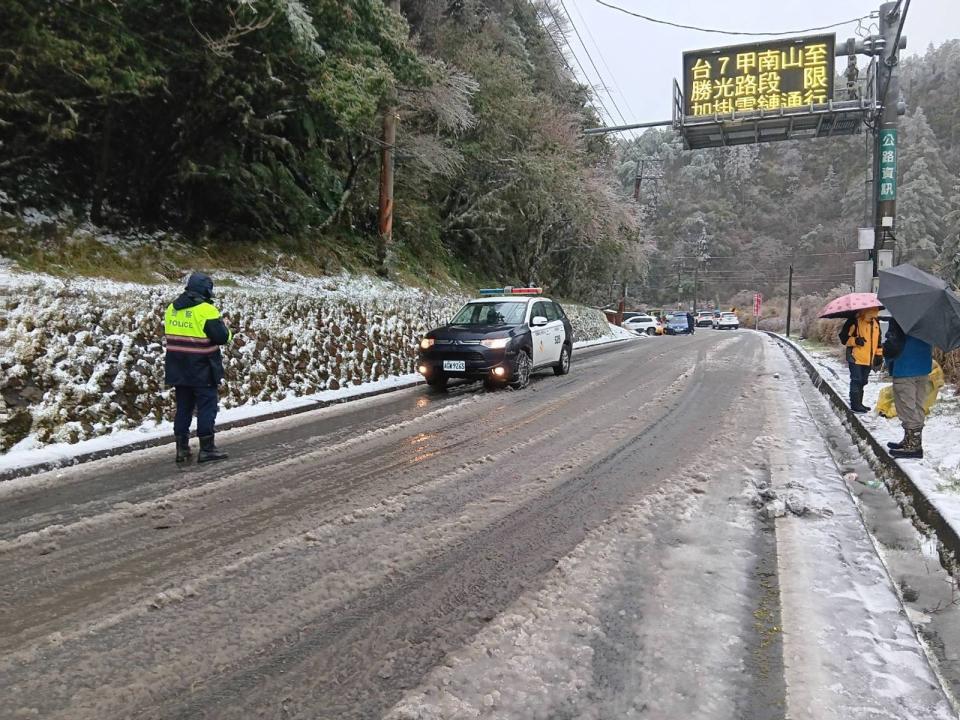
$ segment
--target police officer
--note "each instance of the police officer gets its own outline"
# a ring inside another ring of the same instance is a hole
[[[175,387],[176,407],[174,429],[176,440],[176,463],[190,461],[190,427],[195,409],[197,416],[197,429],[200,445],[198,463],[226,459],[227,454],[217,449],[214,442],[214,427],[218,406],[218,386],[224,375],[220,346],[232,341],[232,332],[226,327],[217,308],[210,302],[213,297],[213,282],[211,276],[195,271],[189,278],[184,292],[167,307],[165,314],[165,383]]]

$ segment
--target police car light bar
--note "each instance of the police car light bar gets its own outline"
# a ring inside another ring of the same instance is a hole
[[[478,295],[483,296],[521,295],[539,295],[543,293],[542,288],[537,287],[517,288],[508,286],[501,288],[486,288],[478,290]]]

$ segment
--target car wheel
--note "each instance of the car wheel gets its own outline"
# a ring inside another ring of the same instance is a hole
[[[571,354],[568,348],[568,346],[564,345],[561,351],[559,362],[553,368],[555,375],[560,376],[565,375],[570,371],[571,358]]]
[[[426,378],[427,385],[432,389],[436,391],[442,391],[446,390],[449,379],[447,375],[437,374]]]
[[[529,383],[532,366],[532,361],[529,353],[525,350],[521,350],[518,354],[514,371],[513,378],[510,383],[511,388],[516,389],[524,389]]]
[[[655,335],[657,330],[653,327],[651,327],[646,330],[646,334],[649,335]]]

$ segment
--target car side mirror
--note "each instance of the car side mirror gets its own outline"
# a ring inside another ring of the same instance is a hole
[[[531,326],[536,327],[540,327],[544,326],[548,323],[548,319],[543,316],[534,316],[531,321]]]

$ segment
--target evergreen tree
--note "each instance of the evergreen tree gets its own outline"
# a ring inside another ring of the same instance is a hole
[[[926,159],[921,156],[916,158],[905,175],[903,184],[898,193],[899,238],[901,255],[899,259],[927,268],[931,268],[940,255],[940,244],[942,240],[944,219],[948,211],[948,206],[939,185],[927,165]]]
[[[939,265],[943,276],[956,287],[960,287],[960,177],[956,178],[949,204],[950,209],[944,220],[944,238]]]

